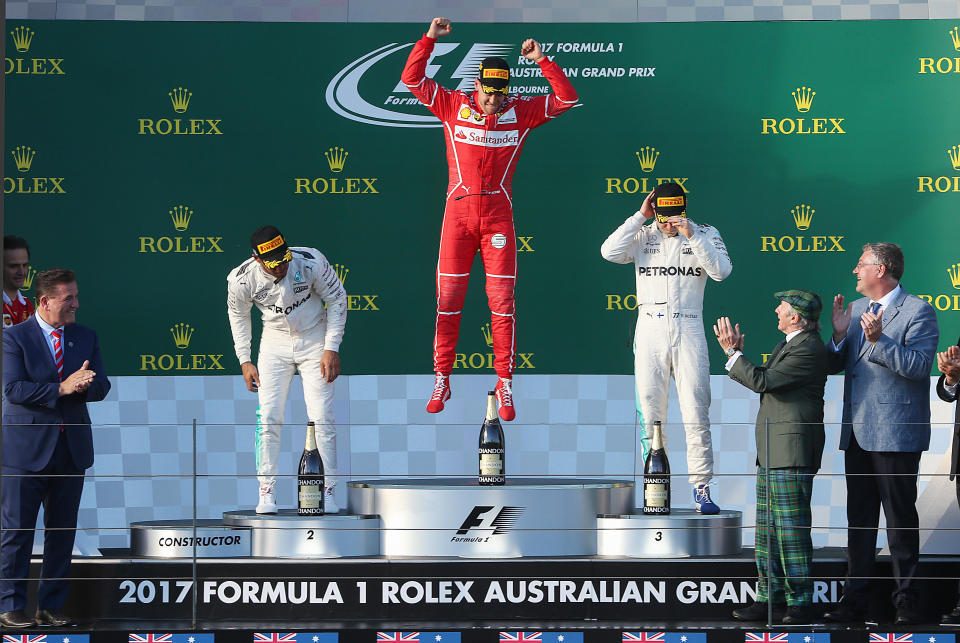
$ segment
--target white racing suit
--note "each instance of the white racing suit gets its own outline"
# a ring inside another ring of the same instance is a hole
[[[644,225],[645,218],[638,212],[629,218],[605,240],[601,248],[601,255],[610,262],[635,264],[638,316],[634,341],[636,390],[641,426],[648,441],[647,426],[658,420],[666,424],[670,375],[675,379],[685,429],[689,480],[693,485],[708,484],[713,476],[713,453],[709,422],[710,392],[709,361],[702,316],[704,287],[708,277],[720,282],[730,274],[732,267],[725,245],[718,231],[713,226],[693,224],[694,234],[689,240],[681,234],[670,237],[662,233],[656,224]]]
[[[338,351],[344,332],[348,298],[339,278],[325,257],[314,248],[291,247],[292,257],[287,274],[277,283],[251,258],[230,272],[227,278],[227,309],[237,357],[241,364],[251,361],[251,306],[255,303],[262,313],[263,329],[257,363],[260,378],[258,420],[256,439],[256,463],[260,485],[273,485],[278,469],[277,461],[281,442],[281,430],[289,387],[296,370],[301,374],[308,419],[315,422],[315,436],[329,486],[335,485],[337,468],[335,417],[333,413],[334,384],[327,382],[320,372],[321,358],[325,350]]]

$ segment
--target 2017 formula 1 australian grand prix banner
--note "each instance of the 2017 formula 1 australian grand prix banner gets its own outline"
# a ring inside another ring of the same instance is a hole
[[[351,298],[342,360],[347,374],[429,373],[435,305],[435,271],[447,176],[442,129],[399,81],[405,58],[431,16],[419,24],[305,24],[80,22],[8,22],[5,68],[8,93],[4,158],[5,234],[24,236],[32,245],[32,272],[60,264],[79,271],[81,322],[98,329],[111,375],[231,374],[238,372],[225,311],[225,274],[249,255],[249,233],[267,222],[279,226],[293,244],[318,247],[336,267]],[[522,39],[535,36],[568,74],[583,104],[530,134],[513,183],[518,257],[518,373],[629,373],[636,304],[633,269],[603,261],[598,247],[658,182],[677,181],[688,191],[690,218],[719,228],[734,264],[729,279],[707,285],[705,320],[728,314],[743,325],[754,360],[778,341],[772,292],[788,288],[814,289],[825,299],[825,337],[829,332],[829,303],[835,293],[856,297],[853,269],[865,241],[896,241],[906,251],[905,289],[928,298],[938,311],[943,346],[960,333],[960,255],[956,234],[960,197],[960,35],[951,21],[847,21],[796,23],[600,24],[460,24],[436,46],[427,73],[446,87],[470,88],[479,59],[496,54],[511,62],[514,90],[534,96],[550,91],[538,68],[519,55]],[[463,317],[455,372],[491,372],[493,354],[480,260],[476,261]],[[711,345],[711,372],[724,372],[721,351]]]

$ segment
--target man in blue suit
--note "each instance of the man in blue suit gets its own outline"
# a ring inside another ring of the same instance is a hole
[[[2,483],[0,487],[0,509],[3,521],[0,536],[0,626],[19,628],[37,625],[67,626],[72,620],[61,612],[66,599],[70,566],[85,469],[93,465],[94,453],[87,402],[103,400],[111,386],[104,373],[96,332],[74,323],[79,295],[74,272],[58,268],[39,273],[34,282],[37,301],[36,315],[3,333]],[[40,505],[44,505],[44,552],[35,619],[25,613],[27,581],[35,527]]]
[[[823,615],[830,622],[862,621],[866,616],[875,559],[879,510],[883,506],[896,588],[893,594],[897,625],[921,623],[914,579],[919,557],[918,515],[916,510],[917,478],[921,453],[930,446],[930,375],[940,332],[932,305],[907,292],[898,284],[905,266],[901,248],[890,243],[870,243],[863,246],[863,252],[853,272],[857,277],[856,290],[864,296],[845,309],[843,295],[836,295],[832,311],[833,339],[828,343],[829,373],[845,372],[840,448],[845,451],[848,533],[848,565],[843,598],[837,608]]]

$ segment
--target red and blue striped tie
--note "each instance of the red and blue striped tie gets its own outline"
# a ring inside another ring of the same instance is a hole
[[[58,373],[59,380],[62,381],[63,367],[63,351],[61,339],[63,335],[59,329],[55,329],[51,332],[54,342],[54,355]],[[63,431],[65,427],[62,423],[60,426],[60,431]]]

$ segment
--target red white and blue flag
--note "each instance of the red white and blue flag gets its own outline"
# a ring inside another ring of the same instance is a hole
[[[214,633],[128,633],[128,643],[214,643]],[[70,636],[68,643],[74,643],[74,637]]]
[[[956,643],[956,635],[952,633],[871,633],[869,639],[869,643]]]
[[[334,632],[319,633],[315,632],[276,632],[270,633],[254,632],[253,643],[338,643],[338,633]]]
[[[622,632],[622,643],[706,643],[706,633],[700,632]]]
[[[460,632],[438,631],[422,631],[418,632],[377,632],[377,643],[460,643],[461,637]]]
[[[583,633],[576,631],[555,631],[527,632],[500,632],[499,639],[500,643],[583,643]]]
[[[3,635],[2,639],[2,643],[90,643],[90,634],[75,634],[61,635],[57,635]]]
[[[789,643],[830,643],[830,633],[796,632],[792,631],[787,633],[747,633],[745,639],[746,643],[766,642]]]

